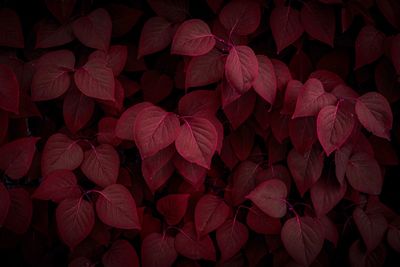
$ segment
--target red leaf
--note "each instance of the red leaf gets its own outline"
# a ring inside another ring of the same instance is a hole
[[[391,104],[397,102],[400,98],[400,91],[396,88],[398,88],[397,78],[398,74],[396,72],[395,67],[394,69],[395,60],[400,57],[400,53],[397,55],[392,55],[393,64],[389,60],[385,59],[380,60],[376,66],[374,74],[375,82],[378,92],[382,94]],[[394,44],[393,42],[392,49],[392,53]],[[398,38],[398,42],[400,42],[400,38]],[[398,73],[400,73],[400,65],[399,69]]]
[[[139,20],[143,15],[142,11],[128,6],[123,4],[116,3],[112,3],[107,6],[107,9],[111,17],[112,21],[112,37],[120,37],[126,34],[136,25]]]
[[[11,205],[11,202],[10,195],[7,189],[3,184],[4,183],[0,183],[0,225],[2,226],[5,221],[7,217],[8,212]]]
[[[334,151],[342,146],[349,138],[356,124],[354,113],[352,112],[353,106],[341,99],[335,106],[331,105],[324,107],[319,113],[317,119],[317,132],[318,138],[321,144],[324,149],[327,156],[328,156]]]
[[[270,60],[267,56],[257,55],[258,64],[259,68],[258,72],[259,72],[257,79],[254,81],[253,86],[256,93],[260,96],[266,101],[272,105],[274,104],[276,94],[277,90],[277,83],[274,68]]]
[[[400,23],[398,18],[400,17],[400,6],[398,1],[394,0],[377,0],[376,3],[379,9],[389,23],[395,27],[395,28],[400,29]]]
[[[400,220],[398,216],[394,221],[392,221],[388,227],[387,237],[387,241],[391,248],[393,248],[396,252],[400,253]]]
[[[280,6],[273,9],[270,18],[270,24],[272,32],[277,48],[278,54],[285,48],[296,41],[303,33],[304,31],[303,27],[300,21],[300,12],[289,7]]]
[[[36,39],[35,48],[49,48],[63,45],[69,43],[74,40],[74,36],[72,32],[72,28],[70,24],[60,25],[52,20],[41,20],[36,26]]]
[[[184,159],[178,154],[175,154],[175,156],[173,159],[173,163],[180,175],[182,175],[184,179],[197,189],[203,183],[207,173],[207,169],[200,166],[194,163],[191,163]]]
[[[180,98],[178,106],[179,114],[182,116],[191,116],[208,118],[214,116],[218,110],[220,106],[220,101],[216,92],[208,90],[198,90],[189,93]]]
[[[188,8],[188,4],[190,3],[186,0],[148,0],[147,2],[157,15],[165,18],[171,21],[176,22],[180,22],[184,20],[189,13]]]
[[[138,50],[138,58],[164,50],[171,42],[173,38],[173,32],[172,23],[165,19],[161,17],[153,17],[146,21],[143,27],[140,38]]]
[[[375,135],[390,140],[390,132],[389,132],[392,127],[393,121],[393,117],[390,106],[386,99],[380,94],[375,92],[371,92],[365,94],[358,98],[356,103],[355,110],[358,118],[361,123],[367,130],[371,132]]]
[[[333,91],[337,86],[341,85],[345,85],[345,83],[340,76],[333,72],[325,70],[316,70],[310,74],[309,78],[314,78],[320,80],[323,85],[324,89],[329,92]]]
[[[4,174],[13,179],[19,179],[27,174],[31,166],[34,155],[36,151],[36,143],[41,138],[35,137],[25,137],[13,141],[4,145],[0,147],[0,169],[4,170]]]
[[[300,91],[297,99],[295,111],[291,119],[299,117],[313,116],[317,115],[322,108],[328,105],[334,105],[337,101],[336,97],[332,94],[325,92],[322,84],[318,79],[312,78],[305,83],[303,87]]]
[[[225,222],[229,215],[231,210],[224,201],[220,198],[214,195],[207,194],[201,197],[196,206],[195,211],[194,220],[195,218],[195,224],[197,235],[200,238],[215,230],[221,226]]]
[[[369,25],[362,28],[356,40],[355,45],[356,58],[355,61],[355,70],[367,64],[373,63],[375,61],[382,55],[384,51],[384,47],[385,35],[381,32],[377,30],[374,26],[369,26]]]
[[[161,101],[167,97],[171,92],[173,88],[173,81],[168,75],[162,74],[154,70],[150,70],[152,71],[147,71],[143,73],[141,80],[141,84],[143,92],[143,96],[144,100],[153,103],[157,103]]]
[[[310,73],[314,70],[313,64],[310,59],[308,55],[302,50],[298,49],[291,59],[289,65],[289,67],[294,79],[300,80],[301,82],[305,82],[309,77]]]
[[[228,105],[223,107],[223,110],[225,114],[228,118],[234,129],[238,128],[242,123],[244,123],[253,112],[256,100],[256,95],[253,90],[249,90],[249,91],[233,102]]]
[[[10,112],[17,113],[19,112],[19,103],[20,95],[19,90],[20,90],[16,75],[14,73],[7,65],[0,64],[0,82],[1,86],[0,95],[0,108]]]
[[[239,164],[234,171],[233,176],[231,180],[231,193],[232,203],[236,206],[240,204],[244,201],[246,196],[256,187],[255,175],[257,170],[259,166],[251,161],[245,161]]]
[[[0,46],[6,46],[16,48],[24,48],[24,37],[18,15],[16,14],[14,10],[7,8],[0,8]]]
[[[118,120],[117,123],[115,131],[117,137],[128,140],[134,141],[134,127],[137,115],[145,108],[152,106],[152,104],[148,102],[141,102],[130,107],[124,112]]]
[[[86,96],[76,89],[72,89],[74,90],[69,90],[64,99],[63,108],[63,115],[65,123],[67,127],[72,133],[76,133],[87,124],[92,117],[95,107],[95,102],[90,98]]]
[[[55,170],[65,169],[66,170],[73,170],[79,167],[83,160],[83,152],[81,147],[76,143],[78,142],[73,141],[63,134],[58,133],[53,135],[48,139],[43,151],[41,164],[42,174],[45,175]]]
[[[239,0],[231,2],[224,6],[219,15],[219,20],[226,30],[229,30],[230,34],[247,35],[253,33],[258,27],[260,23],[261,13],[260,5],[256,2],[252,1]]]
[[[88,151],[85,152],[84,159],[81,166],[81,169],[85,176],[98,185],[102,187],[106,187],[112,184],[115,184],[118,178],[120,161],[119,156],[117,152],[111,145],[105,144],[101,144],[100,146],[94,147]]]
[[[66,199],[61,202],[58,206],[56,210],[56,218],[58,230],[59,235],[63,242],[67,244],[70,248],[72,250],[89,235],[93,228],[95,221],[95,216],[92,204],[86,201],[81,198],[74,198],[72,199]]]
[[[299,264],[306,266],[310,266],[314,261],[320,252],[323,246],[324,238],[324,232],[322,226],[316,221],[313,218],[305,216],[307,217],[292,218],[286,221],[282,229],[281,236],[282,241],[287,251],[292,258]]]
[[[357,207],[353,212],[353,218],[356,225],[362,237],[367,248],[367,252],[373,251],[382,241],[388,227],[387,222],[385,218],[382,214],[378,213],[371,214],[364,212],[361,208]]]
[[[104,51],[98,50],[94,52],[90,55],[89,60],[96,58],[101,58],[106,60],[107,62],[107,67],[111,68],[113,71],[114,76],[118,76],[121,73],[125,66],[127,59],[128,53],[127,46],[121,45],[114,45],[109,47],[108,51]]]
[[[197,19],[192,19],[184,22],[180,25],[176,32],[172,42],[171,53],[175,54],[191,56],[198,56],[206,54],[212,50],[216,42],[212,33],[208,25],[204,21]]]
[[[280,219],[274,218],[271,217],[267,215],[255,206],[253,206],[249,211],[246,218],[246,222],[250,229],[256,232],[256,233],[268,235],[276,235],[280,234],[281,230],[281,224]]]
[[[162,149],[165,148],[175,141],[180,131],[180,124],[178,119],[175,114],[167,112],[160,108],[155,106],[151,106],[144,109],[137,115],[134,130],[135,141],[139,149],[142,159],[153,155]]]
[[[317,139],[316,132],[316,121],[314,117],[304,117],[300,118],[297,118],[290,120],[288,125],[290,138],[297,152],[303,154],[310,150]]]
[[[229,135],[229,140],[231,144],[233,150],[239,160],[243,161],[247,159],[251,153],[254,143],[255,134],[253,130],[250,126],[246,125],[243,125],[237,129]]]
[[[297,188],[300,194],[303,196],[305,192],[313,186],[317,182],[321,175],[323,167],[324,155],[318,147],[314,146],[311,150],[306,152],[304,155],[300,154],[294,149],[290,151],[287,160],[290,171],[293,176]]]
[[[43,200],[51,200],[58,203],[62,201],[67,198],[79,198],[82,194],[80,187],[77,183],[77,179],[75,175],[72,171],[66,170],[56,170],[46,175],[44,179],[40,184],[31,197]]]
[[[168,235],[162,235],[158,233],[152,233],[145,238],[142,243],[141,249],[142,261],[142,267],[168,267],[172,266],[178,256],[174,246],[175,239]]]
[[[277,86],[278,90],[282,90],[287,86],[288,82],[292,80],[293,79],[290,71],[287,65],[283,62],[279,60],[275,59],[271,59],[275,72],[277,82]]]
[[[361,192],[374,195],[379,195],[382,189],[383,179],[380,168],[378,164],[374,158],[368,154],[364,152],[360,152],[352,155],[348,162],[346,172],[346,176],[349,183],[353,188]]]
[[[169,225],[175,225],[179,223],[181,221],[185,214],[188,206],[188,202],[190,195],[188,194],[171,194],[164,197],[157,201],[157,209],[159,213],[163,215],[166,221]]]
[[[109,144],[113,146],[118,146],[121,142],[122,140],[117,137],[115,133],[116,123],[117,125],[117,119],[116,119],[112,117],[104,117],[99,120],[98,126],[98,130],[97,139],[100,144]]]
[[[80,42],[86,46],[92,48],[107,51],[110,43],[112,28],[112,22],[110,17],[107,11],[102,8],[98,8],[90,13],[89,15],[80,18],[74,21],[72,25],[73,32]]]
[[[238,221],[227,220],[222,226],[218,228],[216,232],[216,236],[217,242],[221,252],[221,263],[233,257],[246,243],[248,239],[248,230],[246,226]]]
[[[128,241],[124,240],[116,240],[113,244],[109,250],[102,256],[102,262],[105,267],[118,267],[122,266],[131,267],[139,267],[139,260],[136,252],[134,248]]]
[[[96,203],[96,211],[99,218],[102,222],[110,226],[122,229],[136,229],[140,230],[141,227],[139,221],[137,213],[135,201],[129,191],[123,186],[119,184],[113,184],[100,191],[100,195]]]
[[[245,93],[252,85],[256,80],[258,76],[258,61],[253,51],[250,47],[246,46],[236,46],[232,47],[226,60],[225,69],[225,75],[229,84],[241,94]]]
[[[335,207],[344,196],[346,192],[347,188],[347,184],[340,185],[337,181],[329,176],[323,177],[316,182],[311,188],[310,193],[316,215],[319,217],[328,213],[331,209]]]
[[[178,253],[190,259],[197,260],[202,259],[212,261],[216,260],[216,254],[214,245],[211,238],[207,235],[204,236],[198,239],[196,235],[194,224],[189,222],[184,225],[182,230],[177,234],[175,241],[175,247]]]
[[[270,124],[273,135],[280,144],[282,144],[287,137],[289,137],[289,130],[288,126],[290,121],[290,117],[287,115],[283,115],[278,112],[278,110],[276,110],[270,114]]]
[[[10,197],[10,204],[7,216],[3,226],[9,229],[18,234],[22,234],[26,233],[31,223],[33,210],[31,198],[29,194],[25,189],[20,188],[8,189]]]
[[[77,0],[46,0],[45,2],[48,9],[57,20],[61,23],[65,23],[70,17],[73,11],[76,1]]]
[[[349,261],[351,266],[354,267],[368,266],[369,267],[382,267],[384,264],[386,257],[387,252],[385,246],[381,245],[375,250],[369,253],[366,252],[365,249],[360,240],[356,240],[351,246],[349,249]]]
[[[216,49],[212,49],[211,51],[204,55],[192,58],[189,63],[186,70],[185,88],[202,86],[214,83],[219,81],[222,79],[224,72],[224,63],[225,55]]]
[[[391,51],[390,51],[394,68],[395,68],[398,75],[400,74],[400,43],[400,34],[397,34],[392,40]]]
[[[7,136],[9,124],[9,117],[7,112],[5,111],[0,110],[0,144],[2,144],[6,136]]]
[[[42,101],[56,98],[64,94],[71,85],[71,79],[70,72],[74,71],[75,59],[74,54],[68,50],[60,50],[58,51],[50,52],[46,54],[39,59],[38,67],[33,77],[31,86],[32,94],[32,101]]]
[[[181,127],[178,135],[175,142],[175,145],[178,153],[189,162],[197,164],[202,167],[209,169],[211,164],[211,160],[213,155],[216,150],[217,144],[217,140],[218,136],[215,128],[213,124],[206,119],[193,117],[194,118],[184,118],[184,123]]]
[[[285,184],[280,180],[276,179],[272,179],[264,182],[258,185],[246,198],[250,199],[259,209],[268,215],[274,218],[278,218],[283,217],[286,213],[286,205],[287,189]]]
[[[281,114],[290,115],[294,113],[298,96],[303,86],[303,85],[300,81],[294,80],[292,80],[288,82],[285,92],[284,103],[284,105],[281,111]]]
[[[312,37],[316,39],[333,47],[333,44],[335,32],[335,15],[333,7],[328,6],[320,4],[315,2],[311,2],[306,5],[303,5],[300,16],[302,24],[306,32]]]
[[[99,99],[115,101],[115,84],[114,77],[112,69],[107,66],[108,62],[103,58],[90,58],[87,63],[76,71],[74,75],[74,79],[77,86],[80,91],[87,96]]]

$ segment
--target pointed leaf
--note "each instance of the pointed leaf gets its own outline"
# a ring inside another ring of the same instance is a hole
[[[158,233],[151,233],[143,240],[142,245],[141,251],[142,259],[142,267],[168,267],[172,266],[178,256],[174,246],[175,239],[168,235],[164,236]]]
[[[186,212],[188,206],[188,202],[190,195],[188,194],[171,194],[164,197],[157,201],[157,211],[164,216],[164,217],[166,221],[169,225],[175,225],[179,223],[184,216]]]
[[[221,262],[225,261],[233,257],[246,243],[248,239],[248,230],[246,226],[238,221],[227,220],[222,226],[217,229],[216,233],[216,237],[218,245],[221,251]]]
[[[105,267],[117,267],[121,266],[132,267],[139,267],[139,260],[136,252],[134,248],[128,241],[124,240],[116,240],[113,244],[109,250],[102,256],[102,262]]]
[[[63,106],[63,115],[65,123],[68,129],[73,133],[75,133],[84,127],[88,123],[92,116],[94,112],[95,106],[95,102],[90,98],[86,96],[79,91],[75,89],[73,90],[69,90],[64,99]]]
[[[173,33],[172,26],[171,22],[170,22],[164,18],[160,17],[153,17],[146,21],[143,27],[140,38],[138,49],[138,58],[164,50],[171,42],[173,37]]]
[[[381,32],[377,30],[374,26],[368,25],[363,27],[357,37],[355,44],[355,50],[356,56],[355,61],[355,70],[367,64],[373,63],[375,61],[384,53],[384,47],[385,35]]]
[[[260,23],[261,11],[259,4],[256,2],[250,1],[240,0],[231,2],[224,6],[219,15],[219,20],[226,30],[232,33],[240,35],[247,35],[252,33],[256,30]]]
[[[256,93],[260,96],[266,101],[272,105],[275,100],[277,89],[277,84],[275,72],[272,64],[270,60],[267,56],[257,55],[258,64],[259,68],[258,72],[259,72],[257,79],[254,81],[253,86]]]

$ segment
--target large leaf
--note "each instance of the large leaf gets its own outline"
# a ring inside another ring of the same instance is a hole
[[[72,171],[66,170],[56,170],[46,175],[44,179],[39,186],[35,191],[31,197],[44,200],[51,200],[58,203],[62,201],[67,198],[79,198],[82,194],[81,189],[77,183],[77,179],[75,175]]]
[[[176,115],[172,113],[167,112],[160,108],[155,106],[152,106],[145,108],[137,115],[134,128],[134,136],[137,147],[138,146],[142,159],[153,155],[162,149],[165,148],[175,141],[180,131],[180,124]]]
[[[300,90],[298,98],[297,97],[296,107],[292,118],[311,116],[317,115],[322,108],[328,105],[334,105],[337,100],[335,96],[329,93],[325,92],[322,84],[318,79],[312,78],[306,82],[301,90]]]
[[[225,67],[225,75],[228,82],[241,94],[245,93],[249,89],[250,89],[254,82],[257,78],[259,74],[259,67],[257,58],[251,48],[247,46],[236,46],[232,47],[226,60]]]
[[[72,250],[89,235],[93,228],[95,221],[95,217],[94,210],[92,204],[86,201],[81,198],[74,198],[72,199],[66,199],[61,202],[58,206],[56,210],[56,218],[58,230],[59,235],[63,242],[67,244]]]
[[[225,222],[230,212],[230,209],[227,205],[222,199],[214,195],[209,194],[205,195],[197,202],[195,210],[195,223],[196,231],[199,238],[215,230]]]
[[[392,127],[393,121],[393,117],[390,106],[388,102],[381,94],[374,92],[370,92],[358,98],[356,103],[355,110],[358,118],[361,123],[367,130],[371,132],[375,135],[390,140],[390,132],[389,132]]]
[[[53,135],[48,139],[43,151],[42,156],[41,166],[43,175],[46,175],[51,172],[55,170],[64,169],[69,170],[73,170],[79,167],[83,160],[83,153],[82,149],[77,142],[73,141],[63,134],[58,133]]]
[[[85,152],[84,159],[81,166],[82,171],[88,178],[99,186],[106,187],[112,184],[116,183],[118,177],[119,171],[119,167],[120,163],[119,156],[117,152],[111,145],[107,144],[101,144],[100,146],[94,147],[88,151]]]
[[[209,169],[211,164],[211,160],[213,155],[216,150],[217,146],[217,142],[218,136],[215,128],[213,124],[206,119],[202,118],[184,118],[184,123],[181,127],[178,135],[175,142],[175,145],[178,153],[189,162],[194,163],[202,167]]]
[[[219,20],[226,30],[230,32],[230,34],[247,35],[252,33],[256,30],[260,23],[261,13],[261,9],[258,3],[254,1],[239,0],[231,2],[224,6],[219,15]]]
[[[311,150],[307,151],[304,155],[299,153],[294,149],[290,151],[287,159],[289,168],[292,174],[297,188],[301,195],[302,195],[316,183],[321,176],[323,167],[324,155],[318,147],[314,146]]]
[[[13,141],[4,145],[0,147],[0,169],[4,171],[5,175],[13,179],[17,179],[21,178],[27,174],[29,170],[32,163],[33,158],[36,151],[36,143],[41,138],[35,137],[25,137]]]
[[[295,42],[303,33],[304,29],[300,21],[300,12],[296,10],[289,7],[280,6],[273,9],[270,18],[270,23],[272,32],[277,48],[278,54],[285,48]]]
[[[67,91],[71,84],[71,72],[74,71],[75,57],[71,51],[67,50],[60,50],[58,51],[50,52],[46,54],[39,59],[39,65],[33,77],[31,86],[32,98],[33,101],[42,101],[56,98],[62,95]],[[56,57],[57,61],[53,61]]]
[[[227,260],[234,256],[246,243],[248,239],[248,230],[246,226],[238,221],[231,220],[227,220],[222,226],[218,228],[216,232],[216,236],[217,242],[221,252],[221,260],[222,262]]]
[[[175,261],[178,256],[174,245],[175,239],[168,235],[164,236],[158,233],[151,233],[144,239],[141,245],[142,265],[144,267],[170,267]]]
[[[86,46],[96,49],[107,51],[110,43],[112,28],[112,22],[110,17],[107,11],[102,8],[98,8],[93,11],[88,15],[80,18],[74,21],[72,25],[73,32],[76,37]]]
[[[107,66],[107,62],[105,58],[95,57],[89,59],[87,63],[76,71],[74,75],[74,79],[77,86],[80,91],[87,96],[103,100],[115,101],[115,84],[113,72],[111,68]]]
[[[140,38],[138,49],[138,57],[140,57],[158,52],[164,49],[171,43],[173,36],[172,24],[164,18],[160,17],[153,17],[146,21],[143,27]]]
[[[105,267],[117,267],[121,266],[132,267],[139,267],[139,260],[136,252],[134,248],[128,241],[124,240],[118,240],[113,243],[111,247],[102,257],[102,262]]]
[[[0,108],[10,112],[18,113],[19,109],[20,94],[19,89],[20,91],[19,84],[17,78],[12,69],[5,65],[0,64],[0,82],[1,86],[0,95]]]
[[[328,157],[333,151],[334,151],[342,146],[348,139],[353,131],[356,124],[354,113],[352,111],[353,106],[344,101],[339,101],[336,106],[330,105],[323,108],[319,113],[317,119],[317,132],[318,138]]]
[[[285,183],[280,180],[276,179],[272,179],[264,182],[258,185],[247,197],[249,199],[262,211],[268,215],[272,217],[277,218],[283,217],[286,213],[286,205],[287,189]]]
[[[314,219],[310,217],[305,216],[305,217],[296,218],[292,218],[286,221],[282,229],[281,236],[282,241],[284,246],[291,257],[299,264],[303,266],[310,266],[314,261],[320,252],[322,248],[324,240],[324,232],[321,224]]]
[[[175,54],[191,56],[198,56],[203,55],[207,53],[212,50],[216,42],[214,36],[211,31],[208,25],[203,21],[199,19],[192,19],[184,22],[180,25],[176,32],[172,42],[171,53]]]
[[[96,203],[96,211],[99,218],[102,222],[110,226],[123,229],[139,229],[141,228],[138,217],[136,207],[135,201],[129,191],[123,186],[119,184],[114,184],[107,187],[103,190],[99,192],[100,194],[98,199]]]

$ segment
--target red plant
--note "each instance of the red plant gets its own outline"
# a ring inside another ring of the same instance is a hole
[[[262,0],[169,0],[123,1],[107,4],[102,1],[46,0],[41,3],[31,2],[19,7],[8,1],[0,10],[0,252],[2,266],[141,266],[145,267],[200,266],[388,266],[389,262],[400,263],[396,253],[400,253],[400,203],[395,182],[400,171],[398,164],[400,79],[400,3],[395,0],[308,0],[304,1]]]

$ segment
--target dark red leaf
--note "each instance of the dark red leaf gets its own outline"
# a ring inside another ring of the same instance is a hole
[[[355,68],[357,69],[367,64],[373,63],[375,61],[382,55],[384,51],[384,47],[385,35],[381,32],[377,30],[374,26],[364,26],[361,30],[356,40],[355,47],[356,56],[355,61]]]
[[[64,45],[73,41],[75,37],[72,32],[72,28],[70,24],[61,25],[51,20],[41,20],[36,26],[36,39],[35,48],[49,48]]]
[[[231,181],[231,193],[232,203],[236,206],[240,204],[244,201],[246,196],[256,187],[255,174],[258,169],[258,165],[250,161],[244,161],[237,166],[234,171]]]
[[[108,51],[103,51],[99,50],[94,52],[90,55],[89,60],[96,58],[102,58],[106,60],[107,62],[107,66],[113,70],[113,72],[114,76],[118,76],[121,73],[125,66],[127,59],[128,53],[127,46],[121,45],[114,45],[109,47]]]
[[[157,15],[165,18],[171,21],[176,22],[180,22],[184,20],[188,14],[189,13],[188,8],[189,1],[185,0],[148,0],[147,2]]]
[[[58,230],[61,240],[69,246],[71,250],[73,249],[89,235],[93,228],[95,221],[95,217],[94,210],[92,204],[86,201],[81,198],[70,198],[62,201],[59,205],[56,210],[56,218]]]
[[[72,25],[73,32],[80,42],[87,46],[91,48],[107,51],[110,43],[112,28],[112,22],[110,17],[107,11],[102,8],[98,8],[90,13],[89,15],[80,18],[74,21]]]
[[[256,232],[256,233],[270,235],[275,235],[280,234],[281,230],[281,224],[280,219],[271,217],[266,214],[256,207],[254,205],[249,211],[247,215],[246,222],[250,229]]]
[[[234,129],[238,128],[239,126],[245,122],[252,113],[253,112],[256,100],[256,95],[253,90],[249,90],[249,91],[239,98],[233,102],[228,105],[223,107],[223,110],[225,114],[228,118],[232,125]]]
[[[140,82],[142,87],[144,100],[155,104],[161,101],[167,97],[171,92],[173,88],[173,80],[168,76],[164,74],[159,73],[158,71],[153,70],[151,71],[147,71],[143,74]]]
[[[15,140],[0,147],[0,168],[5,172],[3,173],[12,179],[19,179],[27,174],[31,166],[34,155],[36,151],[36,143],[41,138],[35,137],[26,137]]]
[[[64,99],[63,108],[63,114],[65,123],[68,128],[72,133],[76,133],[88,123],[94,113],[95,103],[92,99],[86,96],[79,91],[75,89],[69,91]]]
[[[139,267],[139,260],[136,252],[134,248],[128,241],[124,240],[116,240],[113,244],[109,250],[102,256],[102,262],[105,267],[117,267],[121,266],[132,267]]]
[[[178,256],[178,255],[174,246],[175,239],[168,235],[162,235],[158,233],[152,233],[145,238],[142,243],[141,253],[142,257],[142,267],[168,267],[172,266]]]
[[[310,150],[317,139],[316,132],[316,121],[314,117],[303,117],[301,118],[297,118],[290,120],[288,126],[290,139],[298,153],[303,154]]]
[[[82,194],[81,188],[77,183],[77,179],[75,175],[72,171],[66,170],[57,170],[50,173],[44,177],[44,179],[39,186],[35,191],[31,197],[44,200],[51,200],[58,203],[62,201],[67,198],[79,198]]]
[[[76,1],[77,0],[46,0],[45,2],[47,7],[54,17],[61,23],[63,23],[67,21],[70,17],[73,11]]]
[[[258,64],[259,68],[258,72],[259,72],[257,79],[254,81],[253,85],[255,92],[259,95],[266,101],[272,105],[274,104],[277,88],[277,83],[274,68],[271,62],[267,56],[257,55]]]
[[[223,262],[233,257],[246,243],[248,239],[248,230],[246,226],[238,221],[227,220],[222,226],[218,228],[216,232],[216,236],[217,242],[221,252],[221,261]]]
[[[22,29],[18,15],[16,14],[14,10],[7,8],[0,8],[0,46],[6,46],[16,48],[24,48],[24,37]]]
[[[173,35],[172,23],[165,19],[161,17],[153,17],[148,20],[144,25],[141,34],[138,49],[138,58],[151,54],[158,52],[166,48],[172,41]]]
[[[107,6],[107,9],[111,17],[112,23],[112,37],[120,37],[128,33],[135,25],[138,21],[143,15],[143,13],[141,10],[133,8],[127,5],[116,3],[112,3]]]
[[[0,108],[10,112],[17,113],[19,112],[20,90],[16,75],[14,73],[7,65],[0,64],[0,82],[1,86],[0,95]]]
[[[188,202],[190,195],[188,194],[171,194],[164,197],[157,201],[157,209],[159,213],[163,215],[166,221],[169,225],[175,225],[179,223],[184,216],[186,212],[188,206]]]
[[[220,102],[217,93],[213,91],[205,90],[198,90],[189,93],[180,98],[178,106],[179,114],[182,116],[191,116],[209,118],[215,115],[218,110],[220,106]]]
[[[11,202],[10,195],[7,189],[3,184],[4,183],[0,183],[0,225],[3,225],[7,217],[8,212],[11,205]]]

